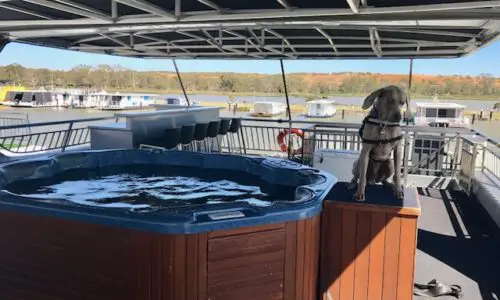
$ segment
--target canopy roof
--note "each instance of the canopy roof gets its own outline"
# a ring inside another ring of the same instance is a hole
[[[469,53],[499,38],[500,26],[500,1],[428,0],[207,0],[0,0],[0,51],[3,39],[74,50],[134,57],[221,58],[297,59],[326,58],[407,58],[458,57]]]

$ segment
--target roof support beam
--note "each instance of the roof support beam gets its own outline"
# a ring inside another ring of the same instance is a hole
[[[213,36],[206,30],[202,30],[202,31],[207,37],[206,41],[210,44],[214,46],[220,51],[224,53],[228,52],[227,51],[238,54],[252,56],[258,58],[263,58],[260,56],[256,55],[252,55],[240,50],[232,48],[228,48],[224,47],[221,43],[217,42]]]
[[[111,16],[114,21],[116,21],[118,18],[118,2],[115,0],[111,0]]]
[[[122,41],[117,39],[117,38],[104,34],[100,34],[101,36],[114,42],[124,47],[131,49],[133,49],[134,48],[130,45]]]
[[[173,42],[166,40],[158,38],[140,34],[135,34],[136,37],[140,37],[140,38],[152,40],[157,42],[164,43],[167,45],[167,50],[169,50],[168,47],[173,46],[187,53],[191,54],[191,52]],[[139,45],[136,45],[136,48],[140,48],[142,49],[143,47]]]
[[[160,16],[160,17],[168,19],[172,21],[176,21],[177,17],[173,14],[161,8],[143,0],[115,0],[118,2],[128,6],[133,7],[140,10],[148,12],[152,14]]]
[[[78,8],[64,4],[57,3],[46,0],[22,0],[27,2],[41,6],[47,7],[58,10],[78,15],[107,22],[112,22],[112,18],[102,13],[98,13],[91,11]]]
[[[277,37],[281,38],[288,46],[293,52],[296,52],[295,48],[293,46],[289,41],[287,38],[271,29],[265,28],[264,30]]]
[[[242,39],[243,39],[251,45],[256,47],[255,48],[260,52],[262,53],[264,52],[260,49],[261,47],[261,45],[257,44],[248,37],[244,35],[240,34],[230,30],[223,30],[226,32]],[[245,44],[245,48],[248,48],[247,44],[246,46]],[[258,39],[257,42],[258,43],[259,43]]]
[[[213,2],[209,0],[198,0],[198,2],[203,4],[209,7],[211,7],[211,8],[220,12],[222,11],[221,7]]]
[[[101,35],[98,35],[98,36],[87,38],[81,39],[74,42],[73,44],[78,44],[85,43],[89,42],[94,41],[105,39],[107,38]],[[125,33],[119,33],[117,34],[112,35],[112,37],[116,38],[121,37],[129,35]]]
[[[285,0],[277,0],[277,2],[285,8],[285,9],[290,10],[293,8],[288,4],[289,3]]]
[[[360,0],[346,0],[349,6],[353,13],[359,13]]]
[[[385,51],[383,56],[398,58],[402,56],[408,57],[409,56],[421,56],[421,55],[437,57],[442,57],[459,56],[465,53],[463,50],[421,50],[420,52],[414,51]],[[180,56],[185,57],[199,57],[201,56],[209,58],[228,57],[234,56],[234,53],[216,51],[218,52],[209,52],[197,53],[191,56],[184,53],[172,53],[170,54],[158,52],[157,56],[167,57],[171,56],[178,57]],[[373,58],[374,56],[372,52],[364,52],[353,51],[342,53],[347,56],[352,56],[355,58]],[[331,59],[335,59],[338,57],[332,57],[330,52],[305,52],[300,55],[315,56],[319,59],[326,59],[322,56],[327,56]],[[285,54],[280,51],[274,49],[266,54],[266,56],[278,59],[288,55],[291,58],[300,58],[289,54]],[[145,51],[148,55],[149,52]]]
[[[338,51],[333,41],[332,37],[331,37],[323,30],[321,28],[315,27],[315,29],[327,39],[331,46],[334,52],[338,55]]]
[[[134,49],[149,49],[155,50],[172,48],[182,50],[188,52],[187,49],[193,49],[197,50],[206,49],[217,49],[217,46],[212,44],[206,45],[180,45],[174,42],[143,35],[136,34],[133,36],[156,41],[147,43],[135,44]],[[397,48],[415,48],[419,49],[421,47],[431,48],[450,47],[465,47],[469,45],[469,43],[444,43],[432,44],[410,43],[398,44],[384,44],[385,51],[398,51]],[[84,50],[88,49],[101,50],[115,50],[123,47],[113,46],[107,46],[85,45],[82,42],[71,47],[73,49],[77,49]],[[247,45],[242,44],[238,45],[219,45],[223,48],[230,51],[234,49],[253,49],[258,50],[262,47],[258,45]],[[368,49],[372,48],[371,45],[359,44],[344,44],[336,46],[340,49]],[[301,44],[294,47],[299,51],[296,51],[300,54],[300,49],[325,49],[329,46],[313,44]],[[280,51],[282,44],[269,44],[264,46]],[[166,46],[167,44],[172,46]]]
[[[0,8],[2,8],[10,10],[15,11],[29,15],[30,15],[44,19],[49,20],[53,18],[51,17],[41,13],[36,12],[26,9],[15,6],[7,3],[3,4],[0,1]]]
[[[370,41],[371,47],[373,51],[377,56],[378,57],[382,57],[382,50],[380,38],[379,36],[376,28],[370,27],[372,28],[369,28]]]
[[[182,6],[182,0],[175,0],[175,6],[174,11],[175,17],[180,18],[181,14]]]
[[[106,14],[93,8],[77,3],[74,2],[70,0],[54,0],[64,5],[70,6],[81,10],[86,11],[93,13],[97,15],[100,15],[108,17]]]

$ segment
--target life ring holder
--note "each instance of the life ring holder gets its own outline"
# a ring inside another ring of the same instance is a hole
[[[281,151],[284,152],[288,152],[288,147],[284,140],[285,140],[285,137],[289,134],[289,130],[285,129],[281,131],[280,131],[277,137],[277,140]],[[300,129],[292,128],[290,132],[292,134],[294,134],[302,138],[303,138],[304,135],[302,130]],[[294,155],[301,153],[302,153],[302,147],[301,147],[297,149],[291,149],[291,154]]]

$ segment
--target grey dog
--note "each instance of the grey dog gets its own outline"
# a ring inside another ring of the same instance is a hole
[[[371,184],[380,183],[391,186],[394,190],[396,197],[401,200],[404,197],[401,182],[401,169],[402,151],[401,147],[402,131],[399,124],[402,118],[401,108],[408,102],[406,93],[400,88],[396,86],[388,86],[377,90],[370,94],[364,101],[362,108],[367,109],[373,105],[373,107],[367,117],[363,120],[363,124],[360,130],[360,135],[362,139],[362,148],[359,158],[354,162],[352,171],[353,177],[349,185],[350,190],[354,188],[359,179],[358,188],[353,198],[358,201],[364,201],[366,184]],[[389,158],[394,150],[394,159]],[[392,183],[389,181],[392,176]]]

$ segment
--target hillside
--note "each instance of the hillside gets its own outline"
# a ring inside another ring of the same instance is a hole
[[[180,92],[180,87],[176,74],[172,72],[142,72],[126,69],[120,66],[99,65],[94,67],[85,65],[79,65],[68,71],[41,69],[29,69],[15,64],[0,67],[0,81],[10,82],[31,88],[43,86],[70,87],[84,87],[111,90],[128,90],[158,92]],[[340,95],[365,95],[379,87],[386,85],[393,84],[407,88],[409,76],[397,74],[362,73],[332,73],[328,74],[310,73],[293,73],[287,75],[287,82],[288,90],[291,95],[316,97]],[[204,93],[243,94],[283,94],[283,89],[281,74],[271,75],[244,73],[181,73],[183,82],[188,92]],[[453,98],[482,99],[498,99],[500,95],[500,78],[495,78],[487,74],[475,77],[467,76],[445,76],[421,75],[415,74],[413,78],[412,94],[418,96]]]

